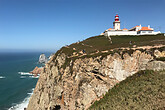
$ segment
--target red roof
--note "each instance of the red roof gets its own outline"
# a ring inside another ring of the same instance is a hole
[[[133,27],[133,28],[137,27],[141,27],[137,25],[138,26]]]
[[[153,29],[147,27],[143,27],[138,31],[152,31]]]
[[[112,28],[110,28],[107,30],[112,30]]]
[[[135,26],[129,30],[135,29],[137,27],[141,27],[138,25],[136,26]]]
[[[129,29],[124,28],[123,30],[127,30]]]

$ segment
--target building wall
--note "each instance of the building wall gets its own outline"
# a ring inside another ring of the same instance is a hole
[[[148,32],[150,31],[138,31],[140,32],[134,31],[107,31],[107,33],[106,31],[104,35],[106,36],[110,36],[121,35],[155,35],[161,33],[160,31],[156,32],[152,31]],[[145,33],[144,34],[144,32],[145,32]]]
[[[117,21],[113,22],[114,29],[116,30],[120,30],[120,21]]]
[[[152,31],[141,31],[137,33],[140,35],[155,35],[161,33],[160,31],[156,32]]]
[[[108,36],[121,35],[137,35],[137,32],[135,31],[108,31],[108,33],[107,31],[105,35]]]
[[[140,30],[141,29],[141,25],[138,27],[136,27],[136,31]]]

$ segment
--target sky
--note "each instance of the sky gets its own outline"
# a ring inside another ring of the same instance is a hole
[[[165,32],[165,0],[0,0],[0,51],[9,50],[15,51],[22,50],[31,50],[35,51],[39,50],[46,51],[55,51],[63,46],[68,45],[75,42],[84,40],[89,37],[99,35],[107,29],[113,27],[114,16],[118,13],[121,24],[121,28],[127,28],[129,29],[137,25],[147,26],[149,25],[157,31]]]

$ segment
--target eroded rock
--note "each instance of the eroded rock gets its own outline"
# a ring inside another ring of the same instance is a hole
[[[165,68],[164,62],[152,62],[153,56],[144,52],[137,50],[130,55],[126,53],[122,56],[117,53],[113,54],[114,55],[110,54],[103,58],[100,56],[93,58],[78,58],[75,60],[66,60],[67,56],[63,53],[57,56],[58,57],[54,60],[48,65],[44,67],[44,71],[41,74],[33,94],[30,100],[27,110],[51,110],[57,108],[64,110],[77,110],[86,109],[95,101],[101,98],[103,94],[105,94],[108,90],[121,81],[140,70],[152,68],[155,68],[156,71],[160,69]],[[68,65],[66,65],[66,61],[68,61]],[[65,64],[65,69],[64,67]]]

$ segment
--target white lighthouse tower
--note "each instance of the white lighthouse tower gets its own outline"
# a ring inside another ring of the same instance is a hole
[[[118,14],[116,14],[115,19],[114,23],[113,21],[113,26],[115,30],[121,30],[120,27],[120,23]]]

